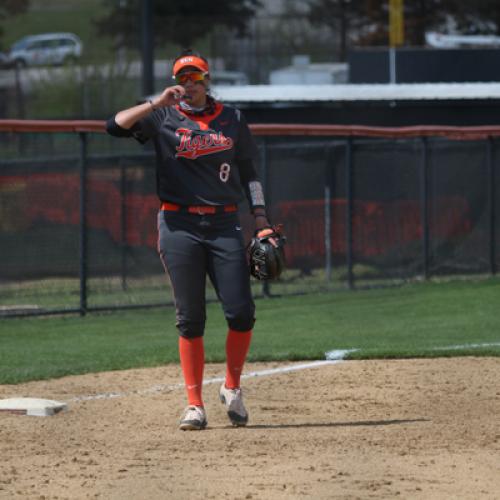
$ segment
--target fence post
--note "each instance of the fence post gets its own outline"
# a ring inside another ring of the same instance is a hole
[[[332,173],[331,161],[333,153],[333,146],[328,146],[326,154],[325,171],[324,202],[324,230],[325,252],[325,278],[327,282],[330,282],[332,278],[332,216],[331,212],[332,210],[331,205]]]
[[[347,276],[347,284],[349,289],[354,288],[353,265],[353,184],[353,176],[352,153],[352,138],[346,138],[345,148],[346,146],[345,157],[346,192],[347,203],[346,210],[346,254]]]
[[[428,141],[426,137],[421,137],[422,145],[421,174],[420,197],[421,195],[421,216],[422,238],[423,266],[424,279],[428,279],[429,275],[429,225],[428,202]]]
[[[80,291],[80,315],[83,316],[87,313],[87,272],[88,268],[87,255],[87,170],[87,134],[83,132],[79,132],[80,146],[80,183],[79,218],[79,231],[80,235],[79,244],[79,269]]]
[[[143,0],[140,3],[141,9],[140,13],[141,17],[141,32],[140,30],[141,42],[142,68],[142,95],[146,96],[154,93],[154,53],[153,4],[153,0]]]
[[[268,216],[269,214],[270,204],[268,182],[268,151],[267,138],[264,136],[262,140],[261,169],[261,178],[265,201],[268,209]],[[269,281],[265,280],[262,284],[262,292],[265,297],[269,297],[271,293]]]
[[[486,150],[487,164],[489,183],[489,194],[488,198],[489,210],[489,249],[490,271],[492,275],[496,275],[496,230],[495,226],[496,222],[496,210],[495,167],[494,158],[493,139],[489,136],[486,143]]]
[[[123,291],[127,291],[127,250],[128,252],[127,243],[127,223],[126,200],[126,168],[124,164],[123,158],[120,158],[120,195],[121,199],[120,208],[120,239],[121,243],[120,247],[121,263],[121,286]]]

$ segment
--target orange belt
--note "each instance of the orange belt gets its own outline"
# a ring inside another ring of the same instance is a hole
[[[162,202],[161,206],[161,210],[172,211],[178,211],[201,215],[210,214],[222,213],[235,212],[238,210],[237,205],[213,206],[208,205],[194,206],[183,206],[176,204],[168,202]]]

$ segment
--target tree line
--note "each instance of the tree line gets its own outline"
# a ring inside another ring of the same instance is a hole
[[[183,47],[193,46],[214,32],[225,30],[229,36],[244,37],[249,35],[248,26],[264,7],[264,0],[218,0],[214,3],[203,0],[152,0],[154,40],[156,44],[161,45],[168,43]],[[388,45],[388,0],[283,0],[288,16],[292,11],[308,20],[312,28],[327,28],[338,41],[340,60],[344,60],[348,49],[353,44],[360,46]],[[461,34],[500,34],[500,2],[496,0],[404,0],[405,45],[414,46],[424,45],[425,31],[452,29]],[[140,46],[140,22],[141,0],[101,0],[107,12],[102,17],[93,20],[98,35],[111,38],[116,48],[122,47],[135,49]],[[2,26],[12,17],[25,12],[30,6],[30,0],[0,0],[0,39],[2,35]]]

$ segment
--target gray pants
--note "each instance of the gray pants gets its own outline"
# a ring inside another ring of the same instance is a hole
[[[160,211],[158,216],[159,248],[160,257],[169,276],[173,287],[176,310],[177,326],[181,335],[188,338],[199,337],[204,334],[206,315],[205,290],[207,273],[221,302],[229,328],[238,331],[247,331],[253,329],[255,308],[251,293],[249,271],[246,259],[244,241],[237,213],[224,213],[209,215],[202,215],[165,211]]]

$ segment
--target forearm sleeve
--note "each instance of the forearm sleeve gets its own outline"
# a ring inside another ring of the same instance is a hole
[[[263,189],[252,160],[240,160],[238,163],[241,182],[245,192],[249,204],[252,211],[256,208],[265,208],[265,202]]]

